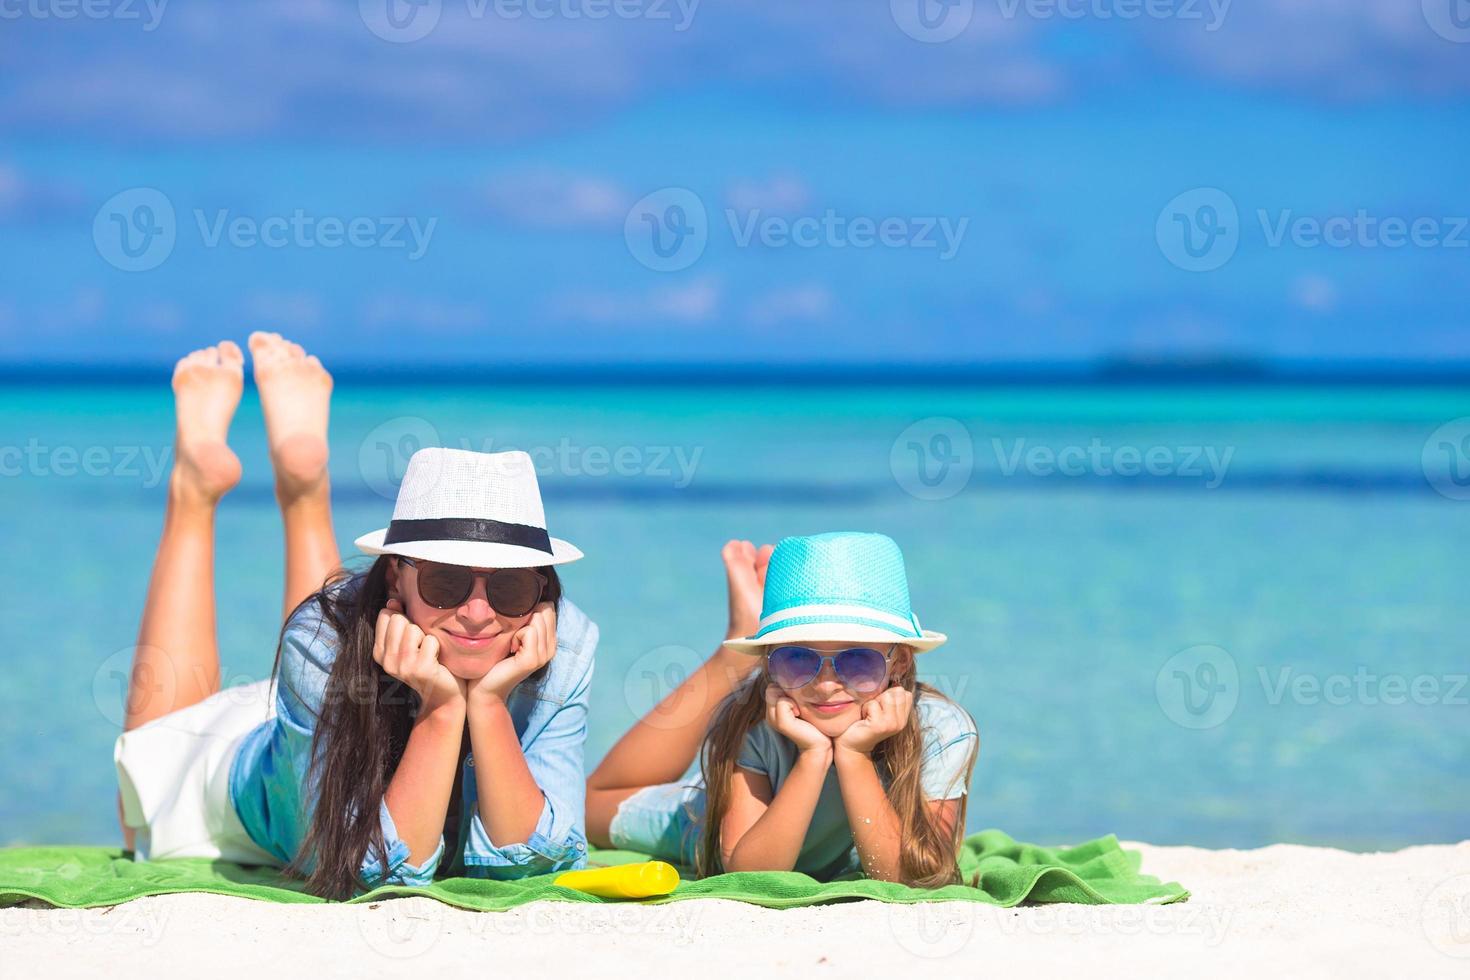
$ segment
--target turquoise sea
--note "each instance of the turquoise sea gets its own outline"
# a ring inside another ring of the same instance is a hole
[[[1470,575],[1466,575],[1470,485],[1470,391],[1448,387],[1290,387],[563,385],[394,387],[339,383],[332,422],[336,525],[342,544],[386,522],[405,454],[426,443],[535,452],[553,532],[581,546],[589,557],[565,571],[569,593],[601,626],[588,765],[651,701],[718,642],[725,622],[719,546],[732,535],[761,541],[831,529],[880,529],[904,547],[918,616],[952,641],[921,661],[929,678],[975,715],[983,738],[969,817],[972,830],[996,825],[1026,839],[1055,843],[1113,832],[1127,838],[1220,847],[1295,841],[1365,849],[1470,838]],[[112,741],[160,517],[172,422],[168,386],[157,383],[0,387],[0,539],[5,543],[4,683],[0,685],[0,843],[116,843]],[[227,684],[267,675],[278,627],[282,553],[258,407],[249,391],[232,434],[246,477],[224,505],[218,527],[219,626]]]

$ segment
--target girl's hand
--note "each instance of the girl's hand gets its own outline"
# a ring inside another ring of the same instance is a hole
[[[513,635],[510,646],[511,655],[495,664],[484,677],[469,684],[468,697],[473,702],[492,700],[505,701],[516,686],[527,677],[551,661],[556,651],[556,614],[554,602],[542,602],[533,610],[529,621]]]
[[[869,755],[879,743],[903,730],[906,725],[913,706],[913,695],[902,687],[891,687],[862,706],[862,716],[834,741],[838,748]]]
[[[767,544],[757,548],[751,541],[731,540],[723,548],[721,554],[726,569],[728,594],[729,616],[726,638],[733,639],[751,636],[758,630],[766,570],[774,546]]]
[[[376,621],[373,655],[375,662],[390,676],[409,686],[420,697],[425,712],[463,698],[462,683],[439,662],[439,642],[435,637],[427,635],[403,614],[401,603],[396,599],[390,599]]]
[[[801,753],[818,752],[831,753],[833,741],[808,722],[800,718],[797,703],[773,683],[766,688],[766,722],[774,730],[792,741]]]

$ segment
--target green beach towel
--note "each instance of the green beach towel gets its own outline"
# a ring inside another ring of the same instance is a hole
[[[929,891],[860,877],[824,883],[797,872],[743,872],[682,881],[673,895],[649,903],[705,898],[727,899],[778,909],[857,899],[907,904],[928,901],[973,901],[1008,907],[1022,903],[1161,904],[1187,899],[1185,888],[1140,873],[1141,855],[1121,848],[1113,835],[1068,848],[1047,848],[1017,842],[998,830],[975,833],[965,841],[960,863],[967,881],[979,872],[979,888],[959,884]],[[199,858],[137,863],[118,848],[58,846],[0,848],[0,908],[33,899],[58,907],[79,908],[114,905],[140,897],[185,892],[205,892],[283,903],[318,903],[324,901],[303,891],[302,884],[273,870]],[[500,911],[538,900],[598,903],[604,900],[552,884],[555,874],[514,881],[459,878],[435,880],[428,888],[385,886],[350,900],[363,902],[401,895],[423,895],[467,910]],[[588,861],[593,867],[647,860],[646,856],[619,851],[593,851]]]

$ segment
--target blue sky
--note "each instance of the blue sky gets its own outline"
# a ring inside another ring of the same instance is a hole
[[[417,8],[385,3],[96,1],[92,16],[68,16],[67,0],[0,0],[0,359],[7,363],[155,363],[191,346],[268,325],[298,337],[337,363],[514,361],[526,363],[1024,361],[1227,353],[1289,359],[1461,360],[1470,351],[1470,0],[1060,0],[922,0],[842,2],[742,0],[426,0]]]

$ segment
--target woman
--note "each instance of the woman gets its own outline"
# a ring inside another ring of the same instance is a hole
[[[581,866],[586,858],[582,755],[597,629],[562,593],[555,566],[582,557],[576,547],[548,535],[534,469],[525,453],[486,454],[444,449],[423,449],[410,460],[389,527],[356,540],[377,561],[363,574],[342,572],[331,524],[326,441],[331,379],[316,358],[272,333],[249,338],[286,536],[285,623],[272,680],[222,691],[214,620],[213,525],[218,502],[240,478],[240,464],[225,440],[243,386],[243,354],[229,341],[184,357],[174,374],[178,431],[164,527],[143,614],[123,733],[115,748],[125,840],[140,858],[203,856],[280,866],[306,878],[311,892],[336,899],[384,883],[423,885],[437,874],[511,878]]]

